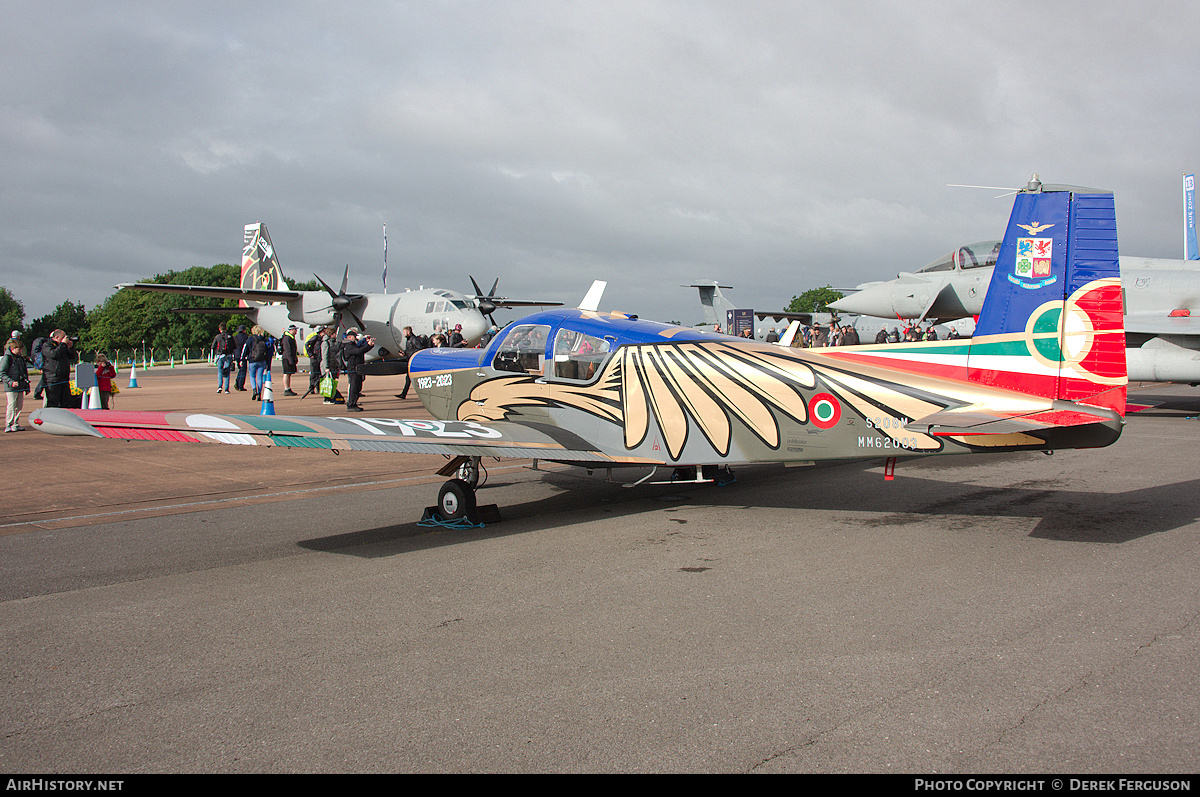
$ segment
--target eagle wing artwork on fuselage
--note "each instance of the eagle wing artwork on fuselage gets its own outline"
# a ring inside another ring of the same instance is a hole
[[[444,454],[477,462],[482,456],[549,460],[589,466],[664,466],[704,471],[744,463],[915,457],[941,454],[1099,447],[1114,442],[1123,428],[1126,380],[1114,202],[1108,191],[1032,184],[1016,200],[975,336],[968,340],[798,350],[594,309],[559,308],[531,315],[505,328],[484,349],[432,348],[411,355],[409,372],[418,396],[435,420],[39,410],[30,415],[35,427],[48,432],[176,441]],[[462,504],[463,492],[456,486],[441,509],[453,512]],[[1041,226],[1036,237],[1025,229],[1036,220]]]

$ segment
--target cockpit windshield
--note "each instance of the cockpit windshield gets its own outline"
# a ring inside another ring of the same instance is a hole
[[[542,374],[544,369],[545,351],[550,329],[549,325],[524,324],[514,326],[505,335],[504,339],[497,349],[493,362],[494,369],[521,373]]]
[[[985,241],[959,247],[928,265],[920,269],[915,273],[924,273],[950,271],[958,269],[969,269],[995,266],[1001,245],[1001,241]]]

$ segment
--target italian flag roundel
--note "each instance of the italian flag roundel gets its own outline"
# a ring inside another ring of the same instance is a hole
[[[813,395],[809,401],[809,415],[813,424],[822,429],[827,429],[836,425],[840,419],[841,411],[839,403],[835,397],[827,393],[821,393]]]

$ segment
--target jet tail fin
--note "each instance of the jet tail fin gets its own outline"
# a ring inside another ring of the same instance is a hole
[[[285,281],[265,224],[259,222],[245,225],[240,285],[241,289],[289,290]],[[244,299],[238,303],[243,307],[249,306]]]
[[[1035,174],[1028,187],[1018,193],[967,358],[967,380],[1043,398],[1070,401],[1124,413],[1127,383],[1121,289],[1114,202],[1111,192],[1070,186],[1043,186]]]

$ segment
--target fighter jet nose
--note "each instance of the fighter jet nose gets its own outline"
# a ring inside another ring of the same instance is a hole
[[[884,284],[877,284],[864,287],[855,293],[830,303],[827,307],[845,313],[854,313],[862,315],[881,317],[892,317],[892,290]]]

